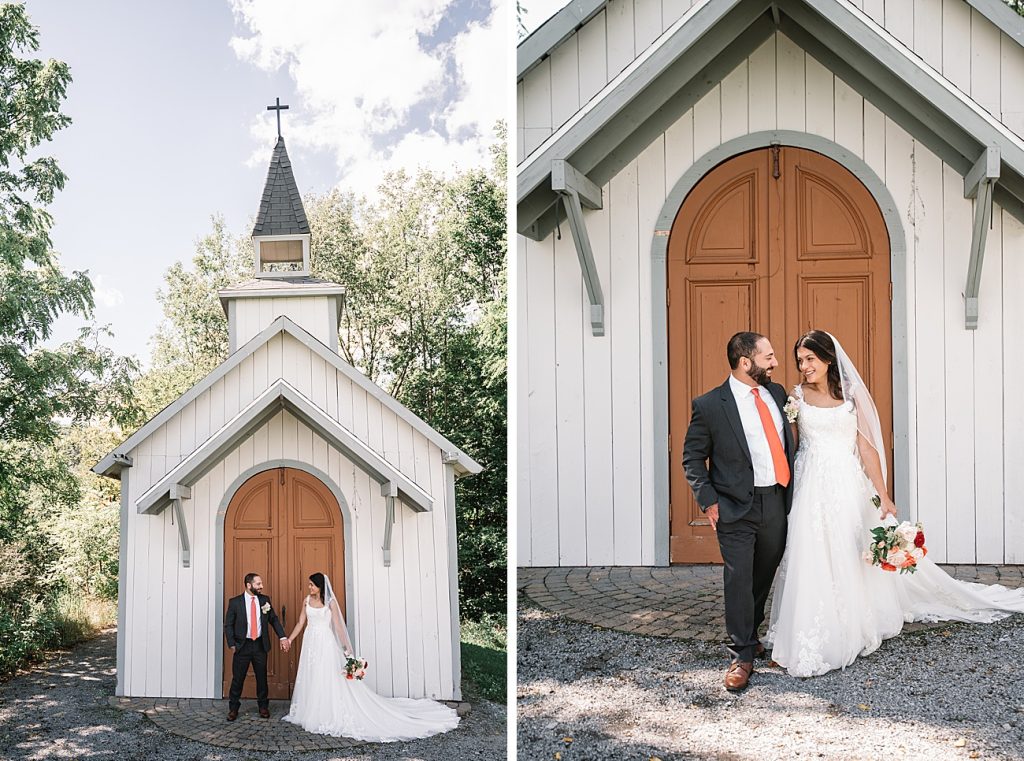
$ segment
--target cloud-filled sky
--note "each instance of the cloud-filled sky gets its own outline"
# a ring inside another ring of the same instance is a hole
[[[443,172],[488,163],[495,121],[507,119],[508,61],[512,38],[507,5],[501,0],[379,0],[357,3],[328,0],[183,0],[164,4],[109,0],[83,3],[70,0],[27,0],[29,16],[40,31],[41,55],[67,61],[74,77],[63,111],[74,121],[42,150],[56,157],[70,180],[50,208],[55,221],[52,237],[65,269],[88,270],[96,289],[96,322],[113,326],[115,350],[149,360],[148,342],[161,316],[156,297],[164,271],[176,261],[190,261],[196,240],[211,230],[210,215],[223,214],[232,233],[247,232],[256,211],[276,133],[275,115],[265,109],[277,97],[291,108],[282,115],[282,127],[300,191],[322,193],[336,186],[370,196],[387,169],[424,167]],[[72,337],[79,323],[67,318],[60,320],[56,340]]]

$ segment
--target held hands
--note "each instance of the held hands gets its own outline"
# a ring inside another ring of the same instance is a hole
[[[283,652],[288,652],[291,646],[291,642],[288,637],[280,638],[280,645]]]
[[[717,503],[706,508],[704,512],[710,523],[712,530],[717,532],[717,523],[719,519],[719,508]]]

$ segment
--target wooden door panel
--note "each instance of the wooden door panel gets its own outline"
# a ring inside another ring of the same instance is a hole
[[[888,445],[889,473],[892,465],[891,323],[888,233],[876,202],[859,180],[833,160],[807,150],[782,147],[775,154],[771,148],[744,153],[715,167],[694,187],[681,206],[669,236],[667,266],[670,492],[670,557],[672,562],[721,562],[717,541],[696,505],[682,469],[682,448],[693,398],[723,383],[729,371],[725,355],[726,340],[738,331],[753,330],[770,337],[780,364],[774,379],[791,389],[798,379],[792,354],[793,341],[811,327],[827,330],[838,337],[872,389]]]
[[[305,472],[288,468],[275,468],[255,475],[239,488],[229,505],[225,520],[225,602],[241,592],[243,576],[249,572],[260,573],[286,633],[291,633],[307,592],[308,576],[317,571],[329,574],[344,611],[344,536],[340,507],[331,491],[316,478]],[[275,632],[271,631],[272,650],[268,655],[268,684],[270,699],[284,699],[290,696],[302,640],[287,654],[281,652]],[[223,695],[227,698],[231,679],[231,653],[225,648]],[[255,698],[255,679],[249,671],[242,697]]]

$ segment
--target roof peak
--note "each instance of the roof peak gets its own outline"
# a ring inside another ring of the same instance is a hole
[[[256,221],[252,235],[256,236],[309,234],[309,227],[299,191],[296,184],[283,136],[278,135],[274,147]]]

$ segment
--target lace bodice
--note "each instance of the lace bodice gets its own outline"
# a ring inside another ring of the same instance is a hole
[[[821,450],[852,452],[856,451],[857,435],[857,418],[853,404],[847,400],[837,407],[826,408],[813,406],[805,402],[800,386],[796,386],[792,393],[798,404],[797,424],[799,436],[799,449],[804,452],[812,447]]]

